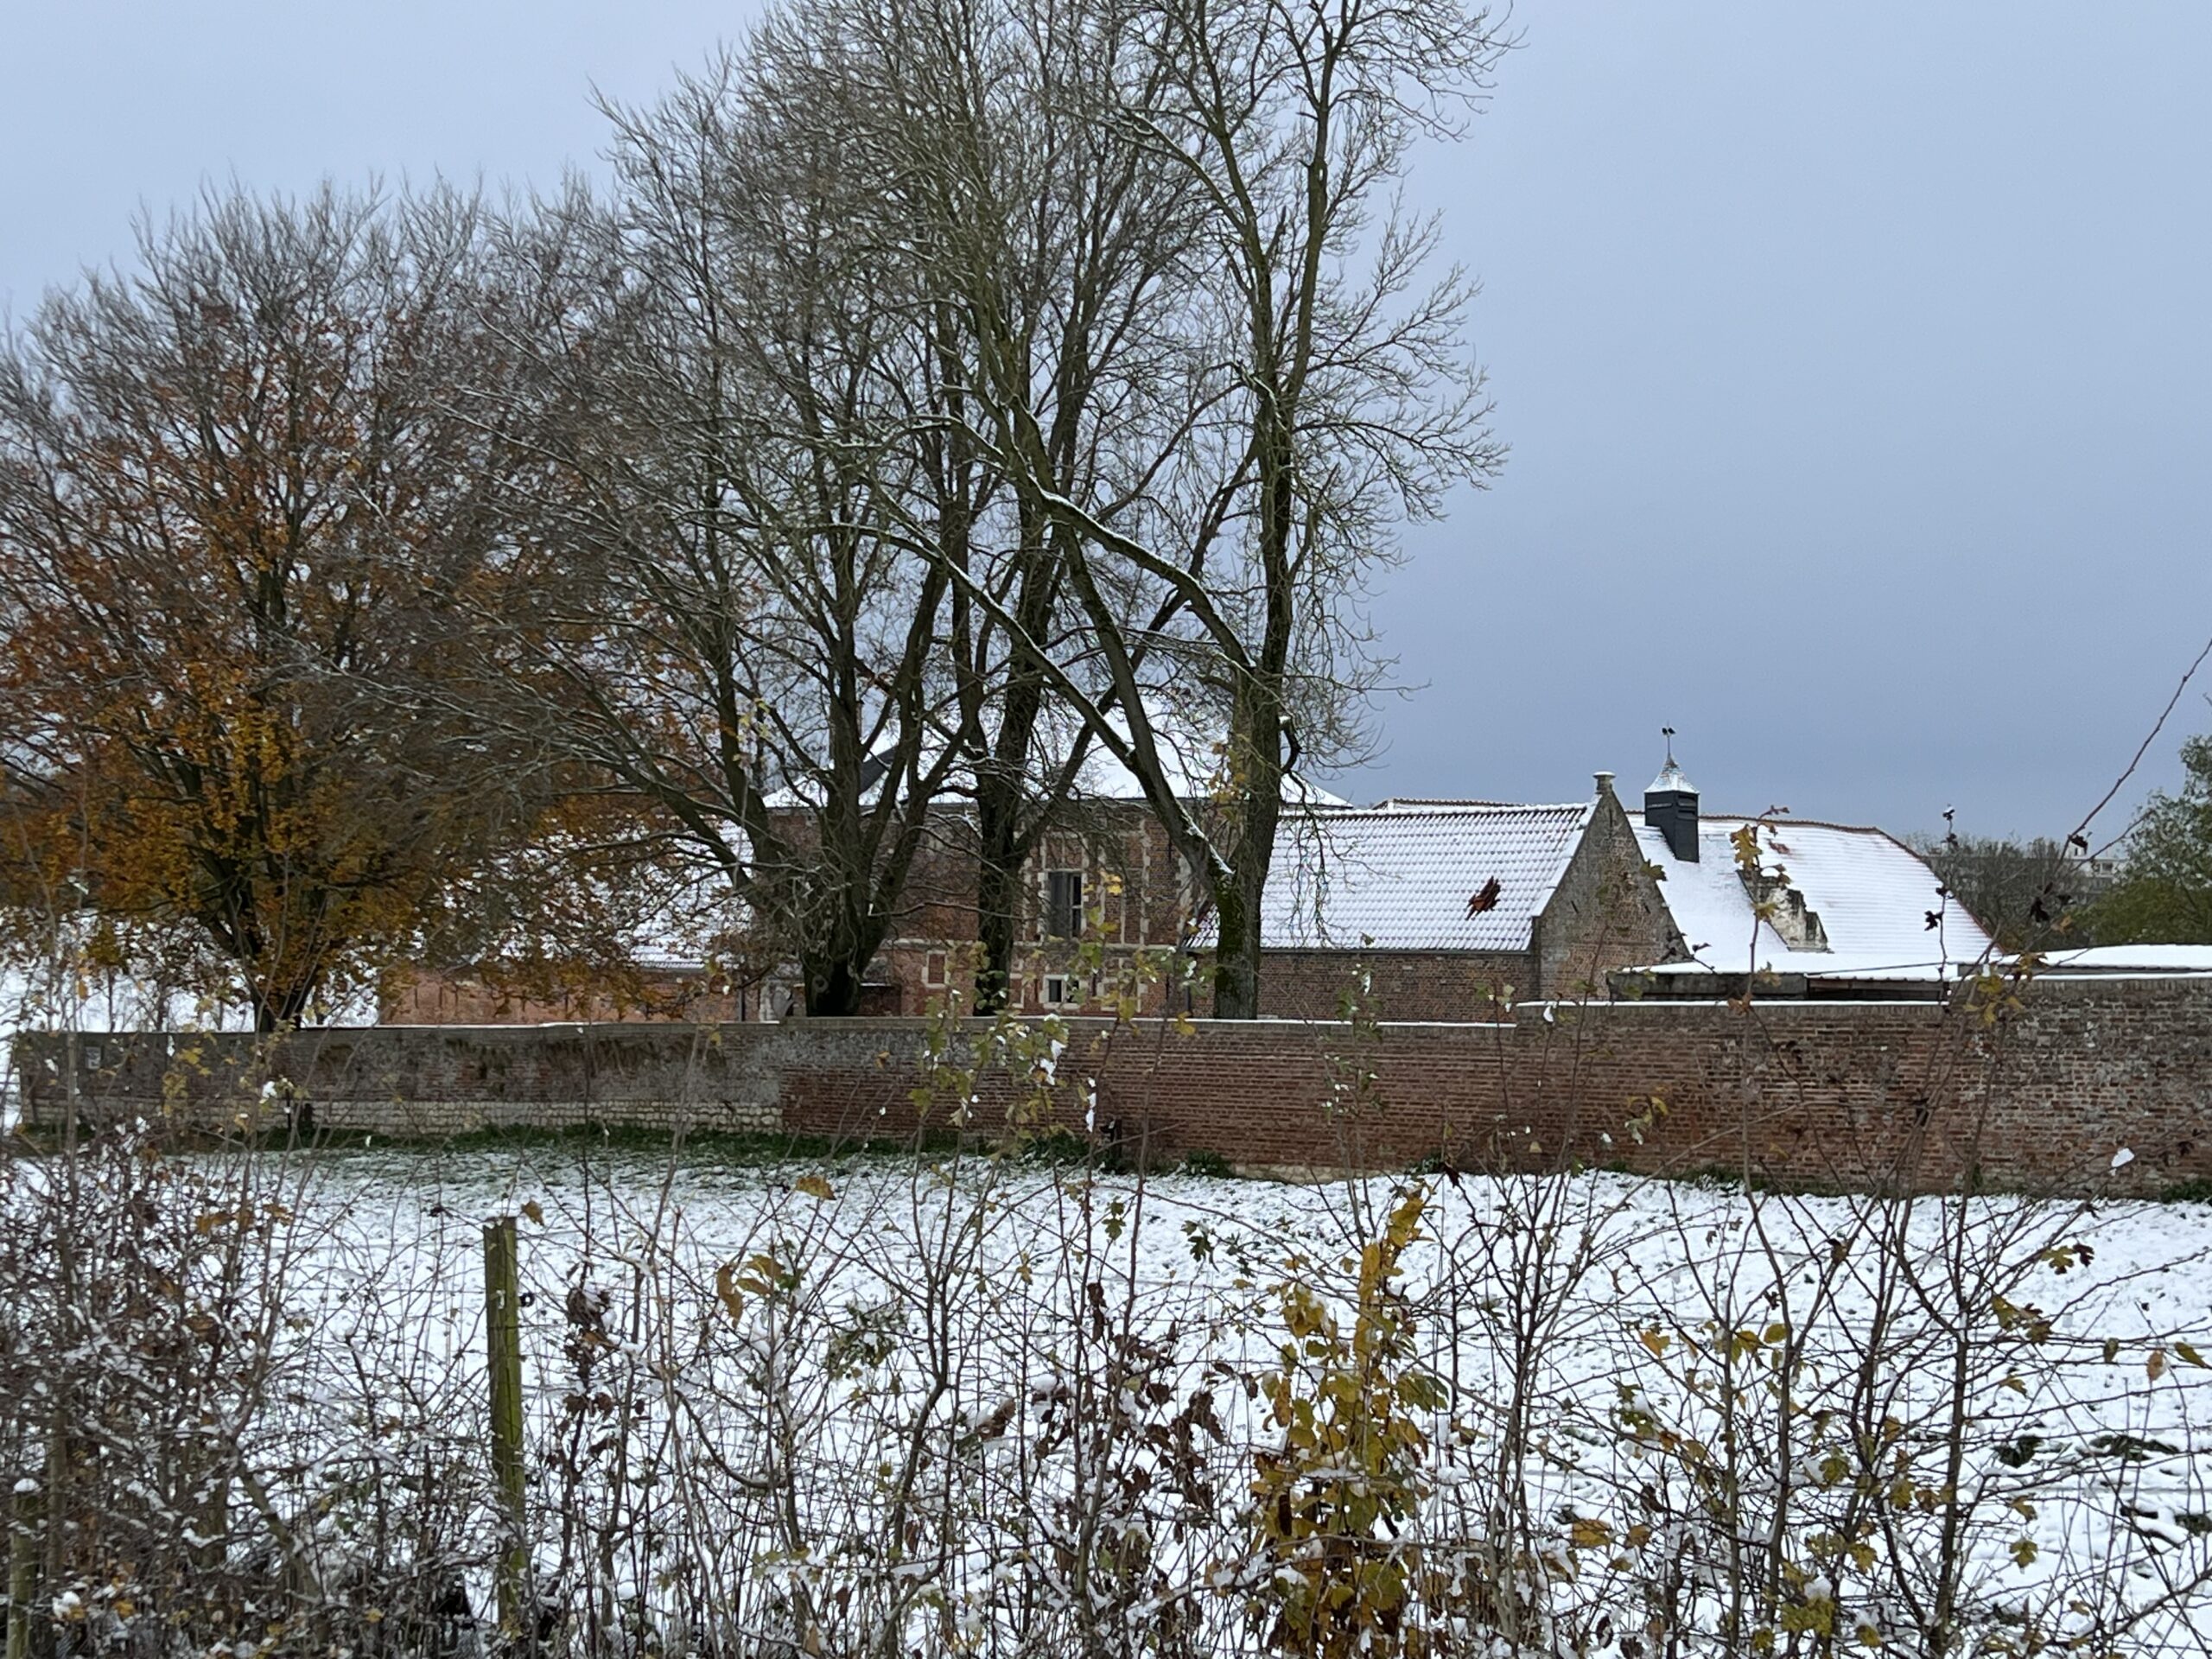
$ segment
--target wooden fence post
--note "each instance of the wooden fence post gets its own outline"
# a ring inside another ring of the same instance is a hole
[[[35,1595],[41,1544],[39,1531],[42,1515],[41,1491],[29,1478],[18,1481],[10,1497],[7,1590],[9,1600],[5,1659],[29,1659],[31,1653],[32,1605]]]
[[[524,1600],[528,1568],[524,1507],[524,1421],[519,1313],[518,1243],[516,1220],[512,1215],[486,1223],[484,1230],[486,1308],[492,1459],[502,1540],[495,1578],[499,1624],[511,1638],[528,1642],[530,1615]]]

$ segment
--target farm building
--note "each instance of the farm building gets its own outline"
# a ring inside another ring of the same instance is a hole
[[[1514,1002],[1600,995],[1732,995],[1755,979],[1766,995],[1898,994],[1910,985],[1936,988],[1991,950],[1989,935],[1942,892],[1926,861],[1879,829],[1700,812],[1699,793],[1671,759],[1631,810],[1601,772],[1590,799],[1554,804],[1398,798],[1356,807],[1309,790],[1285,813],[1263,913],[1262,1014],[1306,1020],[1338,1018],[1355,991],[1376,1014],[1399,1020],[1480,1020]],[[1133,999],[1141,1012],[1202,1006],[1179,967],[1206,952],[1208,929],[1191,882],[1127,773],[1104,764],[1088,770],[1081,795],[1034,855],[1013,998],[1021,1010],[1099,1011],[1130,992],[1140,957],[1154,964]],[[386,1002],[391,1023],[497,1023],[588,1019],[774,1020],[802,1013],[791,977],[702,950],[697,928],[651,945],[623,976],[529,989],[426,977]],[[918,863],[908,907],[868,972],[868,1012],[922,1014],[965,982],[977,929],[972,823],[957,806],[946,809],[938,842]]]

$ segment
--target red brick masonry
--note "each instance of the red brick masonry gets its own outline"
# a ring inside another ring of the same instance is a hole
[[[1499,1024],[1384,1024],[1362,1034],[1338,1024],[1193,1021],[1188,1027],[1071,1020],[1042,1122],[1163,1161],[1205,1150],[1251,1170],[1387,1166],[1440,1155],[1467,1168],[1610,1165],[1671,1174],[1725,1168],[1796,1184],[1952,1185],[1969,1169],[1993,1186],[2155,1193],[2212,1178],[2212,979],[2050,981],[2025,988],[1993,1024],[1972,992],[1951,1003],[1796,1001],[1524,1006]],[[914,1099],[926,1020],[800,1020],[782,1024],[333,1028],[265,1044],[246,1037],[79,1037],[75,1077],[81,1111],[181,1111],[203,1122],[247,1122],[289,1102],[321,1127],[434,1136],[478,1128],[603,1124],[878,1141],[950,1126],[958,1091],[946,1085],[923,1108]],[[18,1056],[30,1121],[54,1122],[68,1099],[67,1039],[25,1037]],[[988,1132],[1033,1087],[997,1071],[980,1082],[972,1121]]]

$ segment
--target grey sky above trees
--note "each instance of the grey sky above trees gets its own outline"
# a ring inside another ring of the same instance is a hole
[[[1484,282],[1472,323],[1512,457],[1493,490],[1413,531],[1375,617],[1414,694],[1380,710],[1390,749],[1350,791],[1574,797],[1600,766],[1637,777],[1667,722],[1712,803],[1929,827],[1947,804],[1976,832],[2062,832],[2111,779],[2212,627],[2211,334],[2201,299],[2212,239],[2212,13],[2179,0],[2084,16],[2056,6],[1813,9],[1529,1],[1516,15],[1524,36],[1471,140],[1416,170],[1415,204],[1445,208],[1446,246]],[[587,92],[648,99],[750,13],[703,3],[397,3],[367,14],[238,3],[172,8],[40,8],[10,19],[10,98],[0,105],[0,301],[21,318],[43,287],[129,251],[130,212],[185,200],[207,179],[303,191],[324,175],[552,183],[569,163],[601,174],[607,132]],[[2194,694],[2124,806],[2178,777],[2178,737],[2212,721]]]

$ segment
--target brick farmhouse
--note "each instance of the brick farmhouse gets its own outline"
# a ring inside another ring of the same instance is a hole
[[[1698,793],[1671,760],[1631,811],[1602,772],[1589,800],[1554,804],[1397,798],[1357,808],[1314,793],[1284,814],[1263,915],[1262,1015],[1301,1020],[1336,1020],[1354,995],[1377,1015],[1398,1020],[1480,1020],[1518,1002],[1636,995],[1707,995],[1745,982],[1808,996],[1939,985],[1990,950],[1989,935],[1943,897],[1926,861],[1878,829],[1700,815]],[[1079,800],[1035,856],[1014,983],[1015,1006],[1027,1012],[1203,1011],[1191,969],[1202,965],[1209,939],[1194,886],[1135,788],[1109,784]],[[386,1024],[486,1024],[620,1019],[755,1021],[803,1014],[788,971],[747,982],[702,953],[671,945],[643,952],[621,991],[604,983],[526,996],[487,982],[423,976],[385,1002]],[[972,818],[950,806],[910,887],[910,904],[868,974],[866,1012],[923,1014],[969,980],[977,927]]]

